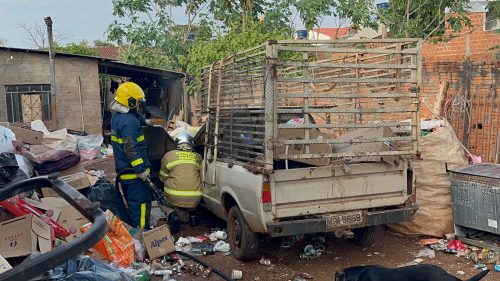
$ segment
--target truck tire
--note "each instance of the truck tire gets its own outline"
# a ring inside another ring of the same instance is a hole
[[[353,229],[354,237],[349,240],[353,242],[353,243],[358,244],[357,245],[365,247],[374,244],[380,233],[382,229],[380,225],[376,225],[374,226],[369,226],[361,228]]]
[[[257,257],[259,249],[258,243],[259,243],[257,235],[250,230],[238,206],[233,206],[230,210],[228,214],[228,218],[227,222],[228,228],[228,237],[232,252],[234,257],[239,260],[243,261],[247,261],[255,259]]]

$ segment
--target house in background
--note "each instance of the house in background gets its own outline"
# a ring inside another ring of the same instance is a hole
[[[23,123],[28,123],[34,120],[42,120],[50,130],[66,128],[86,132],[91,134],[100,133],[108,127],[111,116],[108,106],[119,83],[123,81],[132,81],[137,83],[146,91],[147,106],[176,114],[187,104],[184,98],[184,86],[185,74],[123,63],[108,58],[80,55],[57,53],[55,58],[56,82],[56,96],[51,92],[49,58],[47,51],[0,47],[0,122]]]
[[[99,54],[99,58],[100,57],[112,60],[119,61],[120,55],[120,47],[112,46],[97,46],[93,49]]]
[[[351,28],[347,27],[342,27],[338,28],[316,28],[308,32],[308,39],[311,40],[327,40],[338,39],[348,37],[353,30]]]

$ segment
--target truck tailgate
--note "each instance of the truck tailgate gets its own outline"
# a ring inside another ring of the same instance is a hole
[[[408,186],[407,176],[408,162],[402,161],[397,165],[392,165],[385,163],[361,163],[345,166],[341,164],[332,166],[282,170],[276,170],[272,177],[273,209],[275,217],[280,218],[328,213],[400,205],[404,203],[408,197],[407,184]]]

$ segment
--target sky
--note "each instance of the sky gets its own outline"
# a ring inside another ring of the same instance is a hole
[[[52,17],[54,33],[63,33],[69,37],[63,43],[85,41],[92,42],[97,39],[105,39],[105,33],[109,24],[115,19],[112,14],[112,0],[0,0],[0,38],[7,41],[6,45],[11,47],[26,48],[34,47],[33,43],[27,37],[27,33],[19,26],[22,22],[30,27],[37,23],[44,25],[43,17],[50,16]],[[185,23],[186,18],[181,7],[174,11],[175,20],[180,24]],[[337,26],[334,18],[327,18],[322,23],[322,27],[333,27]],[[298,17],[294,15],[296,29],[302,29],[303,25]]]

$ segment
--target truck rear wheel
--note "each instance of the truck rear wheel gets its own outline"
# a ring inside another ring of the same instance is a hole
[[[233,206],[230,210],[228,214],[228,218],[227,222],[228,228],[228,237],[232,252],[234,257],[239,260],[243,261],[247,261],[255,259],[257,257],[259,248],[258,245],[258,239],[257,234],[253,233],[248,226],[240,210],[237,206]]]
[[[367,246],[374,244],[380,233],[382,229],[380,225],[376,225],[374,226],[369,226],[361,228],[353,229],[354,237],[349,240],[352,241],[352,242],[360,246],[366,247]]]

